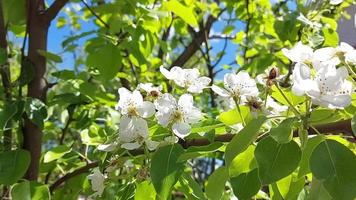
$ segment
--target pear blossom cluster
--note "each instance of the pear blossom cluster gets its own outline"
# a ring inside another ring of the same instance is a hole
[[[286,57],[288,57],[295,65],[292,74],[292,92],[298,96],[306,95],[311,98],[313,104],[318,105],[332,109],[336,108],[341,109],[351,104],[353,88],[352,83],[348,80],[349,74],[347,67],[354,66],[356,63],[356,50],[346,43],[342,43],[337,47],[327,47],[318,49],[314,51],[312,48],[299,42],[291,49],[283,49],[282,51]]]
[[[98,149],[104,151],[114,151],[117,146],[129,150],[137,149],[143,146],[149,150],[155,150],[159,145],[178,142],[178,138],[185,139],[191,132],[192,126],[200,121],[204,115],[199,108],[195,106],[193,95],[201,94],[205,90],[211,89],[218,95],[217,102],[225,111],[244,105],[250,108],[250,112],[253,117],[261,114],[269,116],[276,116],[287,111],[288,107],[278,103],[271,97],[269,92],[273,85],[278,83],[286,78],[275,66],[268,67],[265,72],[253,78],[245,71],[225,74],[222,85],[210,84],[211,78],[201,75],[198,69],[186,69],[176,66],[170,69],[160,67],[161,74],[175,85],[185,91],[180,95],[162,92],[162,86],[156,86],[151,83],[140,83],[133,92],[125,88],[118,88],[119,100],[116,108],[121,114],[118,131],[118,139],[112,143],[99,145]],[[291,92],[298,96],[307,96],[313,104],[332,109],[342,109],[349,105],[352,99],[353,85],[348,79],[349,75],[347,66],[356,66],[356,50],[346,43],[342,43],[337,47],[327,47],[314,50],[309,46],[298,42],[292,49],[282,49],[283,54],[295,64],[291,76]],[[148,121],[156,123],[169,130],[172,134],[160,142],[151,139],[149,131]],[[264,92],[260,92],[258,85],[265,86]]]
[[[105,151],[113,151],[118,147],[129,150],[141,148],[146,148],[151,151],[155,150],[158,146],[177,143],[179,139],[185,139],[191,132],[192,126],[202,120],[205,114],[195,105],[195,95],[199,95],[205,90],[212,90],[217,96],[215,100],[223,111],[239,108],[240,105],[248,107],[252,116],[264,115],[272,117],[288,112],[289,107],[278,103],[272,96],[271,92],[274,85],[278,88],[281,81],[287,81],[287,76],[280,74],[280,70],[275,66],[268,67],[265,72],[253,78],[245,71],[225,74],[221,84],[211,84],[211,78],[201,75],[198,69],[185,69],[176,66],[169,70],[163,67],[160,68],[162,75],[181,90],[180,95],[171,93],[163,93],[163,87],[150,83],[140,83],[135,90],[131,91],[125,88],[118,88],[119,100],[115,109],[121,113],[118,130],[118,138],[108,144],[102,144],[98,146],[98,150]],[[307,96],[313,104],[332,109],[341,109],[350,105],[354,90],[348,70],[350,66],[356,66],[356,50],[346,43],[342,43],[337,47],[327,47],[314,50],[309,46],[300,42],[290,49],[282,49],[283,54],[292,61],[294,67],[291,76],[291,92],[298,96]],[[106,176],[96,168],[89,177],[92,184],[93,196],[99,196],[103,193]],[[161,126],[168,130],[167,136],[159,141],[152,140],[148,124],[152,122]],[[238,123],[230,127],[237,132],[243,128],[244,124]]]

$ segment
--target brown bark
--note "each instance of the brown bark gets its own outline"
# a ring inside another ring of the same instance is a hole
[[[36,98],[45,101],[46,86],[46,82],[44,77],[46,70],[46,59],[38,54],[38,50],[47,50],[47,36],[49,25],[49,23],[45,21],[43,16],[45,8],[44,0],[28,0],[28,17],[29,17],[27,26],[28,26],[29,41],[28,50],[28,58],[32,63],[35,71],[35,75],[33,79],[28,86],[28,92],[27,96],[32,98]],[[36,180],[38,176],[39,166],[39,161],[41,154],[42,130],[33,123],[29,119],[25,119],[24,136],[23,148],[29,151],[31,156],[31,160],[30,165],[25,176],[26,179],[31,180]]]
[[[68,0],[56,0],[49,9],[45,10],[45,4],[44,0],[28,0],[28,11],[27,9],[28,23],[27,25],[29,42],[28,47],[28,58],[32,63],[35,71],[35,75],[31,82],[28,85],[28,97],[40,99],[41,101],[45,102],[46,98],[47,82],[45,78],[46,68],[46,58],[38,54],[38,50],[42,50],[46,51],[47,47],[47,36],[50,23],[55,17]],[[36,180],[38,176],[39,166],[39,160],[41,155],[42,135],[42,131],[40,127],[38,127],[28,119],[25,119],[23,148],[29,151],[31,156],[31,162],[26,174],[25,178],[29,180]]]

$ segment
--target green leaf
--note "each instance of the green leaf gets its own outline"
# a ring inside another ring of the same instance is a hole
[[[57,63],[61,63],[63,62],[61,57],[56,54],[46,51],[42,50],[37,50],[38,54],[39,54],[44,57],[48,59],[49,60],[53,61]]]
[[[298,96],[294,95],[291,91],[282,89],[285,95],[291,103],[294,107],[295,106],[305,101],[305,97],[303,96]],[[289,106],[288,102],[287,102],[283,96],[275,86],[272,87],[273,92],[272,93],[272,97],[277,100],[281,104]]]
[[[222,127],[225,125],[222,123],[215,123],[217,124],[206,125],[204,126],[192,127],[191,133],[201,133],[201,132],[205,133],[217,128]]]
[[[176,0],[171,0],[169,1],[164,3],[164,4],[167,9],[167,10],[172,12],[178,16],[184,21],[188,24],[194,27],[198,27],[198,23],[196,17],[195,17],[193,9],[190,7],[185,6]]]
[[[291,173],[297,168],[301,158],[301,151],[297,143],[292,140],[291,142],[284,144],[280,144],[270,137],[266,137],[259,142],[255,150],[255,157],[258,165],[259,171],[259,176],[262,184],[269,184],[281,179],[281,178],[285,177]]]
[[[31,180],[30,185],[31,199],[34,200],[50,200],[51,198],[49,189],[47,185],[45,185],[32,181]]]
[[[30,163],[30,156],[29,152],[21,149],[9,151],[1,152],[0,155],[0,184],[9,185],[10,185],[16,182],[21,178],[23,177]]]
[[[310,192],[309,192],[307,200],[332,200],[332,198],[326,190],[323,185],[322,181],[319,180],[314,177],[313,178],[311,184]]]
[[[276,184],[280,194],[283,198],[284,199],[296,199],[301,190],[304,188],[305,182],[305,177],[297,178],[296,172],[278,181],[277,182]]]
[[[303,149],[302,154],[299,171],[298,173],[298,177],[303,177],[307,174],[310,173],[309,162],[310,157],[315,148],[318,144],[324,140],[324,136],[319,135],[308,139],[307,143],[305,148]]]
[[[255,169],[247,173],[243,173],[236,177],[231,178],[230,181],[234,194],[240,200],[250,200],[253,196],[257,194],[261,186],[261,184],[258,175],[258,169]]]
[[[253,120],[248,124],[237,134],[236,134],[227,146],[225,152],[225,157],[226,165],[229,166],[233,159],[239,154],[245,151],[249,146],[256,138],[258,135],[260,129],[263,124],[266,120],[266,117],[262,116],[261,116],[256,119]]]
[[[356,136],[356,113],[351,120],[351,125],[352,131]]]
[[[229,176],[231,177],[235,177],[240,175],[240,174],[249,172],[258,166],[257,165],[256,161],[254,158],[255,145],[250,145],[246,150],[235,157],[231,163],[229,169]]]
[[[0,130],[4,130],[7,129],[7,125],[10,120],[16,115],[18,108],[17,109],[17,104],[15,102],[10,104],[6,103],[2,109],[0,109]]]
[[[178,157],[185,151],[179,144],[173,144],[175,145],[170,145],[160,148],[156,151],[152,157],[150,173],[152,182],[159,198],[162,199],[166,199],[170,196],[172,188],[178,180],[179,177],[181,176],[184,165],[183,163],[177,163]]]
[[[356,175],[354,170],[356,169],[356,156],[352,151],[342,144],[334,140],[326,139],[317,146],[314,150],[310,158],[310,168],[314,176],[319,180],[323,181],[323,185],[329,193],[333,198],[342,200],[345,199],[353,199],[356,195]]]
[[[185,172],[184,172],[179,180],[180,183],[182,187],[184,193],[188,198],[189,199],[194,199],[201,200],[206,199],[203,192],[201,187],[200,186],[191,176],[191,175]]]
[[[230,34],[236,29],[234,25],[229,25],[225,27],[224,28],[222,33],[228,35]]]
[[[338,46],[339,42],[339,38],[338,33],[334,30],[327,28],[323,28],[322,31],[324,38],[324,44],[322,45],[327,46],[335,47]]]
[[[218,120],[219,120],[224,123],[224,124],[228,126],[236,124],[242,122],[242,120],[237,110],[238,109],[232,109],[226,112],[223,112],[219,115]],[[249,108],[246,106],[240,106],[241,114],[244,119],[246,119],[249,114]]]
[[[118,71],[122,61],[120,51],[117,47],[111,44],[106,45],[96,50],[98,51],[92,52],[88,55],[86,64],[90,67],[95,68],[97,68],[100,74],[102,80],[109,80],[113,79],[116,75]]]
[[[71,149],[65,145],[61,145],[56,147],[55,147],[50,150],[49,151],[45,153],[44,158],[44,163],[47,163],[56,160],[60,158],[71,151]]]
[[[277,127],[271,128],[271,129],[269,133],[271,137],[279,143],[287,143],[291,141],[293,137],[293,123],[295,122],[296,118],[290,118],[283,120]]]
[[[231,40],[234,42],[238,44],[241,44],[239,43],[243,42],[244,39],[246,35],[247,34],[243,31],[238,31],[240,32],[236,33],[236,35],[234,39],[235,40]]]
[[[336,31],[337,29],[337,22],[336,20],[332,18],[326,17],[322,16],[324,17],[321,17],[321,21],[329,26],[328,28],[329,28]]]
[[[28,118],[39,127],[42,128],[43,128],[44,123],[44,119],[46,119],[47,115],[47,111],[46,106],[43,102],[38,99],[34,98],[27,98],[25,104],[25,111],[27,115]]]
[[[3,1],[4,20],[5,24],[11,23],[13,25],[18,25],[26,22],[26,0],[17,0],[15,1]]]
[[[154,187],[152,183],[148,181],[146,181],[139,183],[137,186],[134,199],[137,200],[144,200],[142,199],[149,200],[155,200],[156,194]]]
[[[216,151],[221,147],[223,146],[223,143],[221,142],[214,142],[210,144],[203,146],[194,146],[190,147],[183,153],[179,156],[178,161],[179,162],[184,162],[187,160],[201,156],[207,153],[215,152]]]
[[[209,177],[208,180],[205,190],[207,196],[209,200],[220,200],[220,199],[222,195],[225,190],[225,186],[226,182],[228,179],[228,169],[224,166],[222,166],[214,171]]]
[[[11,196],[13,200],[31,200],[30,185],[29,181],[25,181],[23,182],[14,184],[12,187],[11,192]]]

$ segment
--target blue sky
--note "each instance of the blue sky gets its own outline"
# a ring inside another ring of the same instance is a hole
[[[81,31],[71,31],[69,25],[62,28],[57,28],[56,24],[57,20],[55,20],[50,27],[48,37],[48,51],[53,53],[58,54],[62,57],[63,63],[59,64],[59,69],[71,69],[74,67],[74,63],[73,54],[63,53],[62,42],[66,37],[74,33],[74,35],[78,35],[81,33],[97,29],[92,20],[90,21],[80,20],[81,27]],[[223,65],[228,64],[235,61],[236,56],[239,46],[235,44],[228,40],[226,51],[226,53],[223,57],[220,63],[217,67],[217,70],[221,68]],[[224,40],[220,39],[210,40],[212,49],[211,54],[215,55],[223,49],[224,44]],[[220,20],[213,24],[212,34],[219,35],[223,30],[226,25],[226,21]],[[245,24],[240,21],[234,22],[235,29],[231,35],[233,35],[238,32],[245,28]],[[85,42],[88,37],[84,38],[80,39],[76,42],[82,49]],[[67,8],[73,9],[79,5],[83,7],[83,4],[68,3]],[[225,72],[226,74],[226,69],[218,74],[217,79],[221,79]],[[221,17],[225,19],[228,18],[227,14],[223,14]],[[57,18],[61,16],[65,16],[64,12],[62,12]],[[235,69],[239,66],[235,65],[231,65]],[[50,4],[54,1],[52,0],[48,2]],[[271,2],[273,3],[277,0],[273,0]]]
[[[71,35],[71,32],[75,35],[88,31],[97,29],[92,20],[88,21],[80,20],[81,27],[81,31],[70,31],[69,25],[62,28],[57,28],[56,24],[57,20],[55,20],[50,27],[48,35],[48,51],[57,54],[61,56],[64,62],[59,64],[59,68],[64,69],[72,69],[74,65],[73,54],[63,53],[62,42],[67,36]],[[232,63],[235,59],[238,46],[229,41],[228,42],[226,52],[222,59],[218,68],[225,64]],[[211,40],[212,51],[211,52],[214,56],[223,49],[224,44],[224,40],[220,39]],[[212,33],[215,35],[219,35],[223,30],[227,23],[223,21],[219,21],[213,24]],[[237,22],[234,24],[236,28],[231,35],[245,28],[245,24],[241,22]],[[88,37],[78,40],[77,43],[79,46],[83,47],[85,41]],[[65,16],[66,15],[62,12],[57,18],[61,16]],[[228,16],[221,16],[227,20]],[[70,2],[69,7],[71,7],[74,5]],[[219,77],[223,75],[223,72],[219,74]]]

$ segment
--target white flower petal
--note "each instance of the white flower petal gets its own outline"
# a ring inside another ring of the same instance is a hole
[[[188,136],[191,130],[191,126],[187,123],[182,122],[184,123],[178,122],[180,123],[174,123],[172,127],[172,130],[174,134],[180,138],[184,138],[184,137]]]
[[[284,48],[282,51],[286,57],[288,57],[291,61],[296,62],[307,62],[313,59],[313,52],[312,48],[306,45],[304,45],[300,42],[298,42],[293,48],[289,50]]]
[[[304,95],[307,89],[306,87],[311,80],[310,79],[311,75],[310,74],[310,70],[308,66],[303,63],[296,63],[296,64],[293,70],[291,78],[292,78],[293,85],[292,87],[292,91],[295,95],[300,96]]]
[[[331,59],[336,56],[336,54],[337,50],[335,48],[331,47],[324,47],[326,48],[322,48],[315,50],[313,55],[313,59],[316,60],[323,62],[327,61]]]
[[[178,137],[174,136],[167,136],[169,137],[165,137],[164,140],[166,142],[171,143],[169,144],[174,144],[178,142],[179,141]]]
[[[172,115],[173,111],[169,109],[165,111],[159,110],[161,111],[156,112],[156,116],[158,123],[164,127],[167,127],[170,121],[170,119]]]
[[[153,88],[153,84],[151,83],[140,83],[137,88],[137,90],[140,90],[141,89],[147,92],[150,92]]]
[[[153,116],[155,113],[155,108],[154,104],[148,101],[144,101],[140,106],[138,106],[137,110],[140,116],[144,118],[147,118]]]
[[[185,117],[184,115],[184,117],[186,122],[190,123],[191,124],[197,123],[197,122],[201,120],[202,116],[202,115],[201,111],[198,108],[194,107],[190,107],[192,108],[187,109],[189,108],[184,108]]]
[[[132,92],[131,101],[132,102],[137,106],[141,105],[143,102],[143,98],[140,92],[136,90]]]
[[[115,143],[110,143],[112,144],[101,144],[96,148],[101,151],[108,152],[114,151],[117,146]]]
[[[137,142],[132,142],[134,143],[123,143],[121,146],[121,148],[127,149],[128,150],[132,150],[137,149],[142,145]]]
[[[160,72],[169,80],[173,80],[175,76],[175,75],[162,66],[160,68]]]
[[[188,88],[188,92],[195,93],[202,93],[203,89],[207,88],[207,87],[211,81],[211,79],[207,77],[200,77],[198,78],[194,81],[193,82]]]
[[[156,141],[148,140],[145,141],[147,148],[151,151],[152,151],[156,149],[160,143]]]
[[[330,0],[330,4],[333,5],[337,5],[342,3],[344,1],[342,0]]]
[[[178,101],[178,105],[184,108],[184,107],[189,108],[193,107],[194,102],[193,97],[192,95],[188,94],[185,94],[181,95]]]
[[[215,85],[212,85],[211,89],[220,96],[223,97],[228,97],[230,96],[229,92],[224,89],[221,88]]]
[[[92,190],[96,192],[92,195],[94,196],[101,196],[105,188],[104,182],[106,177],[102,174],[98,168],[96,168],[92,171],[94,172],[88,176],[88,178],[91,182]]]

